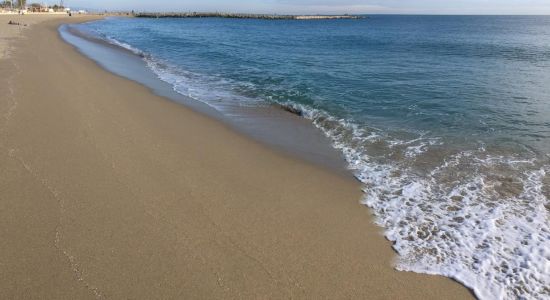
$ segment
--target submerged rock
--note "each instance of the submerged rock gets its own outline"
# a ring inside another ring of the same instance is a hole
[[[303,116],[303,112],[302,110],[289,105],[278,104],[277,106],[286,111],[301,117]]]

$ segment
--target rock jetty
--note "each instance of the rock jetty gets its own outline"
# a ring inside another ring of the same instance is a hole
[[[338,19],[359,19],[364,18],[363,16],[351,15],[282,15],[260,14],[223,13],[209,13],[187,12],[166,12],[162,13],[158,12],[157,13],[151,12],[143,12],[141,13],[135,13],[134,16],[141,18],[227,18],[250,19],[284,20],[315,20]]]

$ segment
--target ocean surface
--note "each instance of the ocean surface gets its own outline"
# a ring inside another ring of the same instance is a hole
[[[209,105],[222,113],[229,107],[285,107],[309,120],[332,141],[332,146],[343,154],[351,171],[364,185],[363,203],[370,207],[398,254],[396,269],[448,276],[466,284],[480,299],[550,299],[550,17],[532,16],[374,16],[359,20],[278,21],[227,19],[147,19],[113,18],[76,26],[103,40],[130,50],[141,56],[150,70],[177,92]]]

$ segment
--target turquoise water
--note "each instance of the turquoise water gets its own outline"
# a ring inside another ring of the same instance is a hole
[[[371,208],[399,255],[398,269],[449,276],[472,288],[479,298],[550,298],[550,220],[549,216],[550,126],[550,17],[494,16],[374,16],[363,20],[281,21],[221,19],[139,19],[115,18],[80,25],[110,42],[129,49],[140,55],[159,78],[173,85],[176,91],[208,104],[222,112],[226,106],[268,106],[276,103],[292,107],[330,137],[334,147],[342,151],[352,171],[364,184],[364,203]]]

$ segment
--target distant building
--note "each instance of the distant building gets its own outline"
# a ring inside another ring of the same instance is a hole
[[[35,12],[48,12],[49,10],[48,6],[44,4],[32,3],[28,9],[31,12],[37,13]]]

